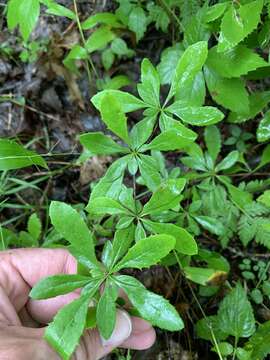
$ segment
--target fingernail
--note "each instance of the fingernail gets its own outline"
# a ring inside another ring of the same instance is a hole
[[[117,315],[115,328],[110,338],[106,340],[105,339],[101,337],[101,341],[103,346],[112,346],[116,347],[125,341],[130,335],[132,331],[132,322],[130,317],[128,313],[122,310],[117,310]]]

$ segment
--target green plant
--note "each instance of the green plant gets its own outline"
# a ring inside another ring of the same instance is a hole
[[[49,209],[44,205],[46,223],[43,227],[35,214],[40,212],[23,204],[21,208],[25,213],[27,232],[12,226],[12,219],[8,219],[0,227],[0,249],[15,246],[65,246],[78,260],[78,273],[69,277],[61,275],[43,280],[32,291],[33,298],[47,298],[82,288],[80,298],[61,310],[49,326],[46,338],[65,360],[71,356],[85,328],[97,326],[103,337],[108,338],[113,331],[116,308],[122,307],[164,329],[181,330],[184,325],[177,310],[159,295],[150,292],[134,277],[119,273],[123,269],[139,269],[158,264],[173,277],[176,270],[178,277],[174,278],[177,289],[181,287],[180,301],[192,303],[192,309],[185,318],[186,322],[203,317],[196,325],[196,335],[206,341],[219,359],[247,360],[264,359],[269,355],[269,321],[260,315],[262,307],[268,312],[270,291],[269,274],[269,262],[260,259],[270,247],[270,213],[269,178],[270,148],[269,111],[270,93],[265,79],[269,76],[269,23],[270,1],[258,0],[222,1],[213,2],[188,0],[148,2],[120,0],[115,13],[97,13],[82,21],[74,0],[74,12],[51,1],[42,1],[50,14],[65,16],[76,23],[81,36],[81,43],[74,46],[64,61],[69,70],[81,74],[76,60],[84,60],[88,72],[95,71],[89,55],[100,50],[103,65],[108,71],[115,60],[132,59],[141,43],[147,40],[148,31],[154,28],[167,33],[166,41],[170,47],[163,49],[159,63],[155,67],[147,57],[141,64],[141,80],[135,89],[127,77],[119,75],[113,77],[107,73],[97,81],[99,91],[91,100],[107,128],[106,132],[92,132],[79,135],[79,140],[84,149],[79,164],[94,157],[111,155],[112,161],[104,176],[90,184],[91,191],[87,206],[80,200],[72,207],[62,202],[51,202]],[[49,152],[41,156],[13,141],[0,139],[1,196],[1,210],[11,205],[5,197],[12,196],[20,189],[36,186],[37,182],[18,181],[9,171],[30,165],[47,167],[44,157],[55,156]],[[21,11],[14,15],[15,0],[9,0],[11,28],[18,23],[23,35],[27,39],[34,26],[26,29]],[[179,297],[173,290],[168,297],[174,305],[178,305]],[[124,290],[132,304],[131,308],[119,294],[119,289]],[[126,85],[130,85],[133,93],[117,90]],[[160,312],[161,305],[166,308],[166,316]],[[41,176],[40,181],[48,179],[49,174]],[[103,322],[103,314],[107,313],[107,323]],[[142,298],[149,299],[147,308]],[[62,332],[66,324],[69,331]],[[72,320],[75,327],[67,325]]]
[[[253,135],[249,132],[242,132],[241,128],[240,127],[236,125],[232,125],[230,128],[231,136],[227,138],[224,144],[230,146],[235,145],[237,149],[241,152],[245,152],[248,150],[248,146],[245,142],[251,139],[252,139]]]
[[[232,354],[233,360],[237,356],[238,359],[244,359],[241,354],[243,353],[247,356],[251,356],[252,351],[247,351],[237,346],[240,338],[247,338],[254,334],[255,330],[255,321],[251,304],[250,303],[247,298],[246,293],[242,286],[238,283],[224,299],[221,303],[217,314],[201,320],[196,324],[196,328],[198,336],[207,340],[212,341],[213,345],[212,350],[218,353],[220,359],[226,358]],[[225,342],[229,336],[234,337],[234,345],[231,345],[229,341]],[[247,359],[251,359],[253,357],[246,357]]]
[[[21,53],[20,55],[20,59],[24,62],[29,62],[31,63],[37,61],[41,52],[44,52],[46,49],[46,42],[42,43],[36,41],[32,41],[32,42],[24,44],[24,49]]]
[[[83,272],[71,276],[58,275],[43,280],[32,289],[30,296],[35,299],[44,299],[67,293],[77,288],[83,288],[80,298],[63,308],[54,319],[46,331],[46,338],[50,343],[61,355],[63,359],[68,359],[74,350],[86,325],[90,321],[86,316],[94,316],[91,322],[93,327],[97,323],[102,336],[108,340],[114,328],[116,316],[117,301],[120,288],[124,290],[138,314],[155,325],[172,331],[183,329],[183,323],[175,309],[162,297],[150,292],[137,280],[130,276],[116,274],[123,268],[145,268],[155,264],[175,248],[175,239],[168,235],[155,235],[142,239],[136,244],[130,247],[134,237],[134,228],[116,230],[113,241],[106,242],[102,254],[102,261],[98,261],[95,255],[93,237],[78,213],[71,207],[63,203],[53,202],[50,207],[50,216],[55,229],[71,244],[69,248],[83,268]],[[90,299],[93,299],[93,309],[88,310]],[[103,283],[102,295],[98,292]],[[65,328],[65,336],[61,331]]]

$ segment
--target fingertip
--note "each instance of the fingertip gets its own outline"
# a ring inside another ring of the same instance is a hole
[[[136,343],[134,347],[134,349],[139,350],[145,350],[151,347],[152,347],[156,340],[156,333],[154,329],[152,328],[150,328],[150,329],[140,334],[139,336],[137,335]]]
[[[136,350],[145,350],[149,348],[155,343],[156,339],[156,333],[154,329],[150,326],[147,330],[143,331],[137,331],[135,332],[133,331],[129,338],[121,345],[121,347],[126,348],[128,348]]]
[[[143,332],[148,330],[152,328],[152,325],[147,321],[141,318],[132,316],[133,333],[139,332]]]
[[[116,347],[123,343],[126,339],[128,339],[132,332],[132,328],[133,326],[132,321],[129,315],[126,311],[121,310],[117,310],[117,314],[115,328],[110,338],[106,340],[101,337],[102,345],[105,346],[111,346]]]

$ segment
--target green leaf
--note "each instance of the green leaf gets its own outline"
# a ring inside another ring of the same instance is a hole
[[[237,113],[233,112],[229,114],[228,120],[233,123],[240,123],[248,120],[253,118],[262,111],[267,105],[270,101],[270,91],[256,91],[258,92],[253,92],[249,97],[249,99],[250,107],[246,113]]]
[[[111,241],[107,240],[109,241],[105,241],[102,251],[101,258],[102,263],[107,267],[109,267],[111,263],[112,259],[112,245]]]
[[[112,247],[112,261],[110,265],[111,266],[115,265],[115,263],[121,259],[128,250],[129,249],[131,244],[134,240],[134,233],[135,233],[133,224],[131,224],[128,228],[117,230],[115,233],[113,242]]]
[[[14,141],[9,140],[0,138],[0,170],[8,170],[17,169],[33,165],[37,165],[48,169],[46,162],[41,156],[34,152],[29,150],[25,149],[22,145],[18,144]]]
[[[186,277],[190,280],[198,284],[205,286],[211,284],[211,282],[216,275],[225,274],[227,274],[226,273],[222,271],[218,271],[214,269],[203,268],[199,267],[194,267],[186,266],[188,267],[184,267],[184,272]]]
[[[224,233],[225,229],[223,225],[220,221],[209,216],[199,215],[195,216],[194,215],[194,219],[204,228],[212,233],[217,235],[221,235]]]
[[[117,201],[113,199],[104,197],[96,197],[88,203],[86,209],[89,213],[97,215],[110,214],[110,215],[123,214],[130,214],[130,211],[123,206]]]
[[[190,129],[186,127],[177,120],[175,120],[170,116],[166,115],[163,111],[160,117],[159,124],[162,132],[169,130],[173,130],[174,131],[181,137],[181,141],[182,143],[186,143],[187,146],[193,144],[196,139],[198,135],[193,131]]]
[[[237,283],[236,287],[225,297],[220,305],[218,312],[218,320],[219,326],[224,332],[237,338],[238,339],[242,337],[250,337],[255,331],[255,321],[251,304],[250,303],[247,298],[246,292],[243,288],[240,283]]]
[[[124,185],[123,184],[119,197],[119,202],[125,207],[130,210],[134,213],[137,213],[136,204],[134,196],[134,189],[132,188],[128,188]]]
[[[206,4],[205,2],[203,7],[199,8],[197,12],[192,14],[192,10],[188,20],[189,21],[185,21],[184,38],[183,42],[186,48],[189,45],[191,45],[200,41],[206,41],[206,43],[209,39],[211,34],[206,23],[205,22],[204,18],[206,13]],[[185,6],[189,6],[187,1]],[[200,3],[196,2],[198,8],[199,4]]]
[[[220,354],[225,357],[226,357],[232,354],[234,350],[234,348],[230,343],[226,342],[221,342],[219,343],[211,349],[213,351]]]
[[[221,327],[220,329],[218,323],[218,318],[215,314],[214,316],[208,316],[199,320],[196,324],[196,332],[199,338],[213,342],[214,342],[213,335],[213,333],[216,339],[217,340],[225,340],[228,336],[228,334],[224,333]]]
[[[164,183],[155,191],[150,199],[144,206],[141,216],[144,216],[149,214],[153,214],[157,212],[161,212],[166,210],[171,209],[178,205],[181,197],[181,193],[183,190],[186,183],[186,179],[180,178],[182,179],[169,179]]]
[[[131,31],[135,32],[137,42],[143,37],[147,27],[147,19],[144,11],[141,7],[137,6],[133,8],[133,9],[129,15],[129,17],[128,26]]]
[[[221,30],[219,39],[218,50],[219,52],[228,50],[232,48],[240,42],[244,37],[244,28],[243,21],[239,14],[232,4],[228,9],[223,17],[221,24]]]
[[[146,185],[151,191],[155,191],[157,187],[161,184],[162,180],[161,176],[159,172],[157,164],[154,158],[150,156],[141,154],[140,155],[138,162],[141,175]]]
[[[100,109],[103,122],[106,124],[109,129],[121,138],[126,142],[129,143],[129,137],[127,127],[127,118],[122,110],[117,98],[110,94],[107,94],[102,100],[101,105],[101,109]]]
[[[269,208],[270,208],[270,190],[267,190],[263,192],[257,199],[257,201]]]
[[[141,67],[141,84],[137,85],[138,92],[140,96],[146,103],[151,105],[155,107],[159,107],[160,101],[160,80],[159,75],[157,71],[152,64],[148,59],[144,59],[142,62]]]
[[[90,307],[90,305],[87,314],[85,328],[86,330],[90,329],[94,329],[97,325],[96,312],[96,307]]]
[[[52,298],[61,295],[69,293],[75,290],[84,286],[88,283],[91,282],[91,278],[86,276],[76,275],[56,275],[54,276],[50,276],[38,282],[34,287],[29,294],[31,298],[36,300]]]
[[[90,35],[85,44],[85,49],[90,53],[102,49],[116,37],[116,34],[110,30],[110,28],[106,26],[103,26],[98,29]]]
[[[128,0],[120,1],[122,0],[120,0],[119,5],[120,6],[116,9],[115,13],[118,19],[120,19],[123,24],[127,26],[128,24],[129,17],[130,13],[132,10],[136,5]]]
[[[111,68],[114,62],[115,58],[115,56],[111,48],[106,48],[108,49],[103,50],[101,54],[101,57],[102,63],[105,69],[108,70]]]
[[[123,275],[115,277],[115,279],[119,287],[123,288],[132,304],[137,310],[141,316],[143,318],[148,321],[153,325],[171,331],[177,331],[181,330],[184,326],[183,322],[178,313],[172,305],[167,300],[162,297],[147,290],[145,288],[138,280],[129,276]]]
[[[138,170],[138,161],[136,156],[132,154],[130,161],[128,163],[128,170],[129,172],[132,176],[136,174]]]
[[[185,147],[194,141],[194,137],[192,133],[187,129],[183,126],[180,133],[178,130],[176,126],[175,127],[164,131],[153,139],[150,143],[145,145],[141,147],[140,152],[143,152],[149,150],[169,151],[181,149]],[[192,140],[190,136],[190,135],[192,134]]]
[[[42,229],[42,225],[41,222],[36,213],[35,213],[31,215],[28,221],[27,227],[28,231],[32,237],[36,240],[38,240],[41,234]]]
[[[102,294],[97,306],[97,311],[96,315],[97,319],[97,323],[100,334],[104,339],[109,339],[113,332],[115,326],[116,320],[116,305],[115,301],[117,297],[117,291],[107,280],[104,291]]]
[[[262,154],[260,162],[257,168],[256,169],[256,170],[266,165],[270,162],[270,144],[266,146],[263,151]]]
[[[160,6],[153,3],[149,3],[147,6],[147,10],[149,11],[149,15],[148,20],[148,22],[150,17],[151,21],[155,22],[155,27],[158,31],[160,29],[164,32],[166,32],[170,23],[170,19],[166,11]]]
[[[102,88],[105,89],[112,89],[117,90],[123,87],[131,84],[131,82],[129,78],[127,76],[123,75],[118,75],[111,78],[109,78],[105,80],[106,82],[102,84]]]
[[[139,241],[134,246],[130,248],[128,252],[118,264],[114,267],[113,271],[116,272],[124,268],[136,268],[140,269],[149,267],[157,263],[164,257],[174,248],[175,244],[175,240],[172,236],[161,234],[163,235],[156,235],[150,236]]]
[[[224,117],[224,115],[221,111],[214,107],[207,106],[201,107],[194,107],[188,105],[181,101],[177,101],[165,109],[167,111],[175,115],[185,122],[192,125],[201,126],[211,125],[221,121]]]
[[[131,224],[132,223],[133,223],[134,218],[131,216],[122,216],[117,223],[116,228],[116,229],[120,229],[119,230],[128,228]]]
[[[174,237],[176,241],[175,246],[175,250],[182,254],[189,255],[194,255],[198,253],[198,248],[195,240],[191,234],[190,234],[184,229],[180,227],[173,224],[159,223],[148,220],[142,220],[147,230],[155,234],[165,234],[170,235]]]
[[[94,187],[91,193],[90,200],[93,200],[94,198],[103,196],[118,199],[119,194],[121,190],[121,186],[123,179],[124,173],[128,162],[131,156],[125,156],[115,161],[108,169],[106,173]]]
[[[81,135],[80,135],[79,139],[82,145],[93,154],[106,154],[123,153],[127,153],[128,149],[124,147],[119,145],[110,137],[104,135],[103,133],[99,132],[93,132],[91,133],[85,133]]]
[[[189,84],[193,82],[196,75],[202,68],[206,60],[208,51],[207,48],[207,41],[200,41],[188,47],[183,54],[180,59],[178,63],[176,68],[174,78],[173,76],[171,87],[168,95],[167,100],[171,99],[177,91],[181,91],[181,89],[185,89]]]
[[[249,110],[249,99],[247,91],[245,88],[245,82],[241,79],[227,79],[223,78],[216,73],[211,67],[205,66],[204,71],[207,86],[211,95],[215,102],[237,113],[247,113]]]
[[[140,221],[137,224],[135,231],[135,242],[137,242],[145,238],[146,238],[146,233],[143,226]]]
[[[263,360],[267,358],[268,357],[266,356],[270,354],[270,321],[267,321],[258,327],[257,331],[256,331],[245,345],[244,349],[248,351],[249,352],[251,352],[250,359]]]
[[[137,149],[141,147],[148,139],[151,135],[156,121],[156,117],[151,117],[149,118],[147,117],[134,125],[130,133],[130,141],[132,149]]]
[[[210,7],[208,7],[207,11],[204,17],[204,19],[207,23],[210,22],[211,22],[217,19],[223,15],[228,6],[228,2],[223,2],[225,3],[218,3]]]
[[[207,170],[206,165],[205,158],[201,148],[198,144],[194,143],[187,147],[186,152],[188,153],[189,157],[182,157],[181,160],[185,165],[191,168],[198,170],[205,171]]]
[[[204,135],[205,141],[209,155],[210,155],[213,161],[214,162],[215,162],[217,158],[221,148],[221,137],[219,129],[214,125],[213,126],[209,126],[205,128]]]
[[[20,231],[19,236],[18,243],[20,247],[38,247],[38,241],[31,236],[28,232],[24,231]]]
[[[79,340],[84,331],[87,313],[90,299],[89,295],[83,295],[78,299],[70,303],[61,309],[54,318],[53,322],[49,324],[46,330],[45,334],[45,338],[49,343],[60,355],[64,360],[69,360],[72,354],[75,350],[79,342]]]
[[[116,38],[112,41],[111,45],[111,49],[113,52],[115,54],[119,56],[126,56],[130,57],[130,56],[134,55],[134,51],[128,48],[127,43],[122,39],[120,38]]]
[[[39,0],[10,0],[8,3],[7,18],[8,26],[9,30],[12,30],[18,25],[24,41],[27,42],[29,38],[37,23],[39,17],[40,11],[40,7]]]
[[[76,249],[78,253],[82,253],[87,259],[89,263],[89,267],[96,267],[97,262],[95,254],[93,239],[92,235],[87,226],[78,212],[71,207],[71,206],[61,202],[53,201],[50,206],[49,212],[51,221],[57,231]]]
[[[241,208],[243,208],[248,204],[252,202],[252,194],[249,193],[249,192],[242,190],[235,186],[231,184],[227,181],[225,177],[219,176],[218,179],[226,186],[233,201],[234,202]]]
[[[259,44],[262,49],[266,49],[269,44],[270,38],[270,31],[269,27],[270,25],[269,14],[268,16],[268,20],[264,21],[258,35],[258,40]],[[269,7],[269,3],[268,1],[268,5]]]
[[[255,70],[260,67],[268,66],[269,64],[265,61],[259,55],[255,53],[250,49],[243,45],[239,45],[232,49],[221,54],[217,50],[217,45],[209,50],[208,56],[206,64],[210,67],[222,77],[229,78],[235,77],[239,77],[246,74],[250,71]]]
[[[255,302],[257,304],[262,304],[264,299],[263,300],[263,295],[261,291],[261,290],[255,288],[250,292],[250,296],[254,303]]]
[[[236,350],[236,358],[239,360],[252,360],[251,355],[251,353],[250,352],[245,350],[245,349],[238,347]]]
[[[84,60],[88,58],[88,54],[85,48],[77,44],[73,46],[71,50],[68,54],[63,61],[64,65],[72,72],[73,72],[78,75],[80,73],[79,72],[76,66],[76,61],[79,60]]]
[[[264,116],[262,120],[261,120],[257,129],[257,134],[256,132],[258,142],[264,142],[270,139],[270,111],[268,111]]]
[[[72,20],[76,20],[76,14],[72,11],[66,7],[62,5],[56,3],[52,1],[49,1],[47,5],[47,8],[46,13],[58,16],[60,16],[68,18]]]
[[[177,64],[184,51],[183,45],[180,43],[178,43],[173,46],[167,48],[163,50],[161,56],[161,60],[157,67],[160,76],[161,82],[162,85],[171,83],[174,75]]]
[[[229,263],[220,253],[204,249],[199,249],[199,252],[197,257],[195,258],[201,261],[206,262],[209,268],[215,269],[216,270],[220,270],[223,272],[228,273],[230,270],[230,265]]]
[[[105,24],[111,26],[109,27],[119,28],[123,27],[123,24],[120,23],[119,20],[115,14],[107,12],[102,12],[104,13],[98,13],[87,18],[82,24],[82,29],[84,30],[88,30],[94,27],[98,24]]]
[[[233,150],[235,151],[230,152],[215,168],[217,172],[231,168],[238,160],[239,158],[239,153],[237,150]]]
[[[239,6],[239,9],[234,8],[234,3],[229,7],[224,16],[221,23],[221,30],[220,34],[218,47],[218,51],[221,52],[228,50],[234,47],[248,35],[257,27],[260,20],[260,15],[263,7],[264,1],[262,0],[256,0],[247,4]]]
[[[12,231],[8,229],[3,227],[0,224],[0,251],[6,250],[7,249],[9,245],[14,245],[18,243],[18,240],[16,235]]]
[[[116,38],[112,41],[111,45],[111,49],[115,55],[123,56],[126,55],[130,55],[130,51],[132,54],[132,50],[128,49],[127,43],[122,39],[120,38]]]
[[[175,99],[178,100],[185,102],[188,106],[197,107],[201,106],[203,105],[205,101],[206,91],[205,81],[202,70],[201,72],[200,70],[195,77],[193,82],[187,83],[185,87],[175,94]]]
[[[146,107],[145,103],[139,99],[132,95],[126,92],[123,92],[119,90],[105,90],[98,93],[91,98],[91,101],[96,108],[100,111],[101,111],[101,105],[104,99],[107,95],[111,95],[114,99],[116,99],[119,104],[121,107],[121,109],[124,113],[136,111],[137,110]]]

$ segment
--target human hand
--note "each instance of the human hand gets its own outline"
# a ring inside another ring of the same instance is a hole
[[[64,249],[19,249],[0,252],[0,360],[60,360],[59,356],[43,338],[46,323],[50,322],[60,308],[79,296],[77,292],[47,300],[33,300],[28,297],[31,288],[40,280],[45,277],[57,274],[71,274],[76,273],[76,260]],[[102,341],[96,329],[86,331],[73,357],[74,360],[97,360],[108,354],[116,347],[121,347],[141,350],[149,347],[155,342],[155,333],[153,328],[144,320],[134,317],[130,317],[126,312],[118,310],[116,326],[111,338],[106,342]]]

